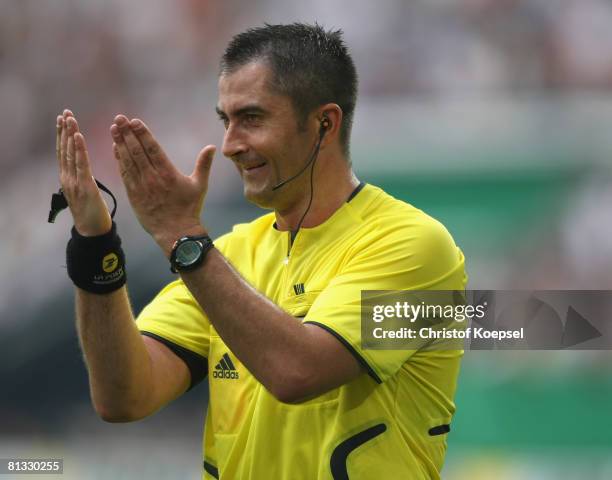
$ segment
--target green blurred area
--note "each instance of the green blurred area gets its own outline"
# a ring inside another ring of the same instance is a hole
[[[453,423],[453,433],[449,438],[451,446],[456,445],[475,447],[483,446],[530,450],[544,446],[548,448],[580,446],[585,447],[612,447],[612,415],[609,410],[612,397],[612,379],[596,372],[586,375],[584,371],[552,375],[537,370],[531,374],[522,374],[501,382],[496,382],[494,374],[480,375],[469,369],[464,369],[460,377],[456,400],[458,410]],[[495,356],[511,361],[512,357],[500,352],[467,352],[466,355],[478,355],[482,361],[492,361]],[[545,356],[548,352],[530,352]]]
[[[575,165],[561,168],[522,170],[511,172],[470,172],[445,175],[439,172],[420,174],[368,175],[365,180],[381,187],[389,193],[423,210],[443,223],[453,236],[457,244],[466,252],[473,252],[478,255],[484,253],[495,253],[505,251],[519,240],[523,234],[544,229],[553,224],[564,207],[570,192],[581,176],[581,170]]]
[[[554,352],[529,352],[532,361],[527,371],[523,368],[509,378],[499,371],[504,364],[508,365],[519,359],[519,352],[466,352],[463,369],[460,375],[455,401],[457,409],[448,439],[448,452],[442,477],[449,480],[499,479],[605,479],[612,478],[612,414],[609,409],[612,396],[612,380],[603,369],[581,368],[563,372],[563,360],[556,364],[546,360]],[[603,352],[589,352],[599,356]],[[575,351],[563,355],[576,355]]]

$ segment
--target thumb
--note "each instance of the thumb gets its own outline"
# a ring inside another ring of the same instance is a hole
[[[216,151],[216,146],[212,145],[208,145],[199,152],[194,169],[191,176],[203,190],[207,188],[213,158]]]

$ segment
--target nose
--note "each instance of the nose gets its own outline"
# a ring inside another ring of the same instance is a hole
[[[225,157],[231,158],[248,150],[248,146],[236,128],[230,124],[230,125],[225,132],[222,148],[222,152]]]

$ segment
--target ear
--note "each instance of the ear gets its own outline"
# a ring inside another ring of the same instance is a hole
[[[321,144],[321,149],[339,142],[340,133],[343,116],[343,112],[339,105],[332,103],[328,103],[319,108],[316,116],[317,120],[317,129],[320,129],[323,121],[327,124]]]

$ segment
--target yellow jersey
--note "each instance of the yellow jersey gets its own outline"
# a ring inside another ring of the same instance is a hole
[[[215,242],[217,248],[250,284],[291,315],[325,329],[345,346],[363,367],[364,373],[352,381],[301,404],[282,404],[262,386],[225,344],[181,279],[170,284],[138,315],[137,324],[142,333],[164,342],[189,365],[193,385],[207,376],[210,394],[203,441],[204,479],[274,480],[403,479],[439,479],[447,446],[446,438],[455,408],[453,401],[462,351],[369,350],[361,348],[361,290],[463,290],[466,284],[463,255],[443,225],[413,206],[393,198],[378,187],[362,184],[345,204],[320,226],[300,229],[290,249],[290,233],[277,230],[273,212],[246,224],[241,224]]]

